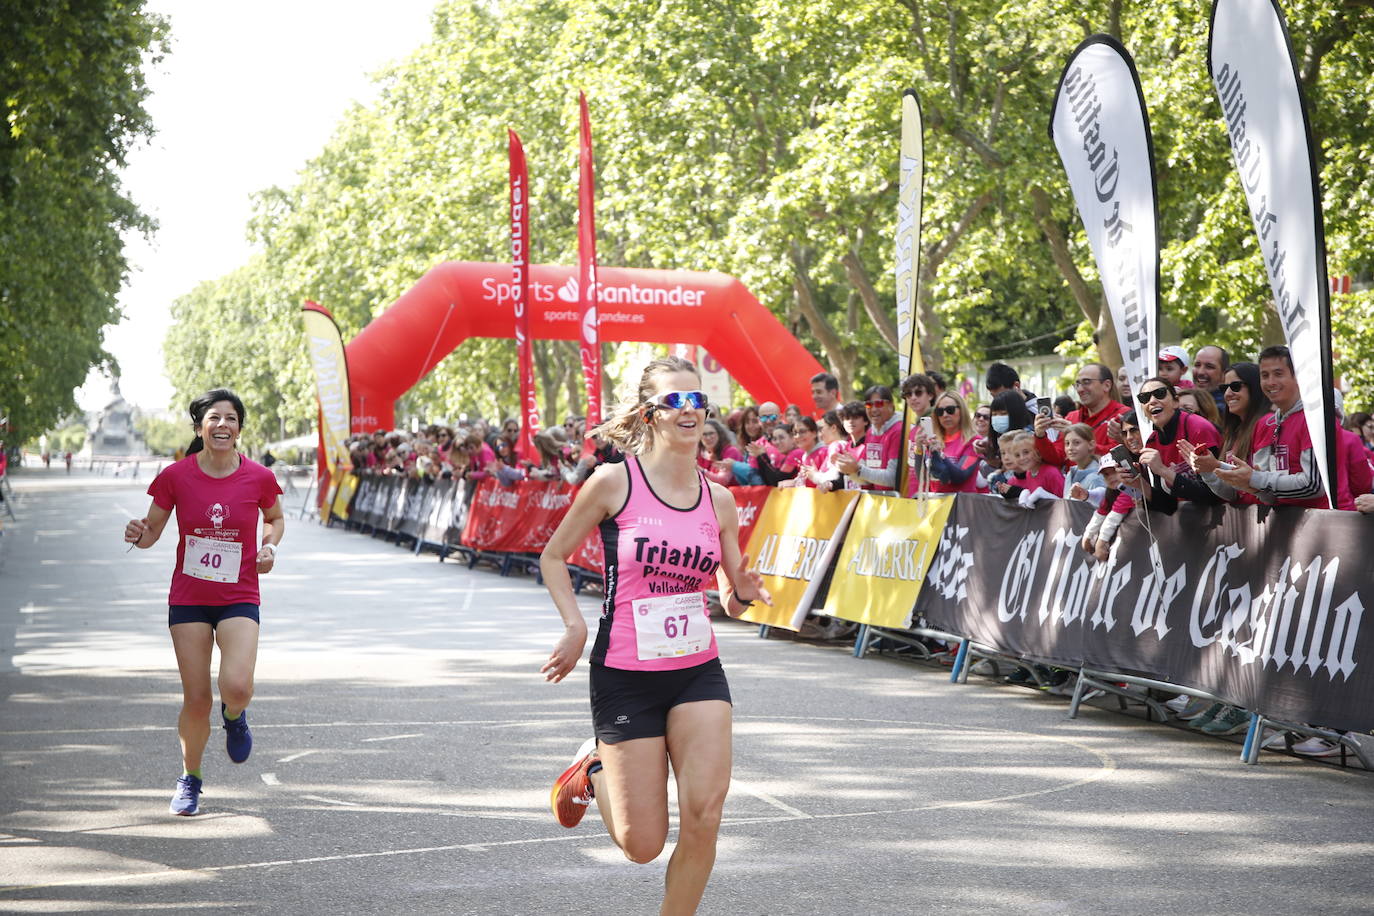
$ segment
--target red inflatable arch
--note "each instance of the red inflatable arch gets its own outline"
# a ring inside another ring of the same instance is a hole
[[[598,271],[601,289],[599,311],[601,340],[696,344],[705,347],[755,400],[798,404],[810,412],[810,378],[824,368],[737,279],[722,273],[603,268]],[[514,337],[512,270],[509,264],[446,262],[434,267],[346,346],[354,433],[394,427],[394,402],[468,337]],[[534,338],[580,340],[576,267],[534,265],[531,270],[531,331]],[[510,400],[515,401],[517,380],[512,370]]]

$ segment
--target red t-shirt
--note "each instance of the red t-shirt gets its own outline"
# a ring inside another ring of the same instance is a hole
[[[239,603],[260,604],[256,558],[258,551],[258,521],[261,511],[273,507],[282,491],[270,469],[243,457],[239,467],[226,478],[213,478],[201,470],[194,453],[162,470],[152,482],[147,491],[160,508],[175,512],[178,534],[177,556],[169,596],[169,604],[222,606]]]

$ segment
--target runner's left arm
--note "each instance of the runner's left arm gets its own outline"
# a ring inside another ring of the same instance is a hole
[[[733,494],[727,488],[711,483],[710,490],[719,525],[722,562],[717,572],[718,586],[723,597],[722,603],[727,614],[732,617],[740,617],[750,604],[759,599],[771,606],[772,600],[760,574],[749,569],[749,556],[742,553],[738,540],[738,511]]]
[[[274,566],[276,545],[280,543],[284,534],[284,513],[279,495],[271,506],[262,510],[263,518],[262,545],[257,554],[256,561],[258,574],[264,574],[270,572]]]

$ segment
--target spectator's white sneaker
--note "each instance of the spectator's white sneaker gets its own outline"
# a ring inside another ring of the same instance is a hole
[[[1181,694],[1163,704],[1168,709],[1176,713],[1182,712],[1189,704],[1193,698],[1186,694]]]
[[[1299,755],[1318,757],[1334,756],[1341,753],[1341,745],[1332,742],[1324,738],[1315,736],[1293,745],[1293,751]]]

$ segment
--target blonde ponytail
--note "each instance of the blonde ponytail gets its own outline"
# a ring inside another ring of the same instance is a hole
[[[655,378],[660,375],[687,372],[700,376],[694,364],[680,357],[668,356],[651,361],[645,368],[642,374],[636,397],[622,401],[607,420],[587,433],[610,443],[626,454],[641,454],[649,450],[652,444],[650,429],[645,417],[645,412],[651,409],[650,399],[656,389]]]

